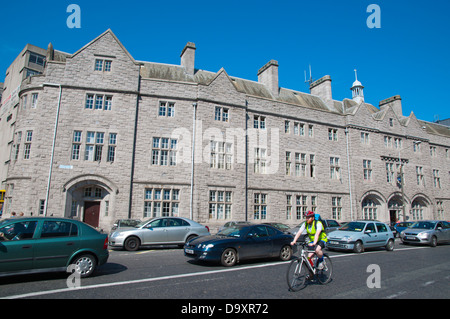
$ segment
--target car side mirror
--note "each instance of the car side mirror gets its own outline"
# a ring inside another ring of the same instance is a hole
[[[367,230],[363,233],[367,234],[371,234],[373,232],[371,230]]]
[[[247,236],[247,238],[253,238],[254,236],[254,234],[253,233],[249,233]]]
[[[442,230],[443,228],[439,226],[438,228],[437,226],[437,230]]]

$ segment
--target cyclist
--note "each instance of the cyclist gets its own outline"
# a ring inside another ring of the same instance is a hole
[[[291,245],[294,245],[304,230],[306,229],[309,240],[308,246],[315,247],[315,252],[318,258],[317,265],[316,264],[317,269],[323,269],[323,253],[322,249],[324,249],[328,240],[323,225],[321,221],[315,220],[315,213],[311,211],[305,212],[306,221],[301,227],[298,231],[294,239],[291,243]],[[309,260],[313,255],[314,253],[310,253],[308,256]]]

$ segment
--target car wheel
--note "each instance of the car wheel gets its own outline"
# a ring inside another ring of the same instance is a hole
[[[139,249],[140,243],[140,242],[139,238],[133,236],[131,237],[130,237],[125,240],[124,247],[127,251],[136,251]]]
[[[292,247],[291,249],[290,245],[286,245],[284,246],[283,246],[280,252],[279,258],[283,261],[286,261],[291,259],[292,253]]]
[[[386,245],[385,247],[387,251],[393,251],[394,249],[394,240],[390,239]]]
[[[85,254],[77,256],[74,260],[73,260],[71,264],[76,266],[76,270],[75,271],[79,274],[81,278],[85,278],[90,276],[95,270],[97,265],[97,261],[95,257],[93,255],[89,254]]]
[[[430,245],[432,247],[436,247],[437,245],[437,238],[438,237],[434,236],[431,238]]]
[[[364,247],[361,241],[357,241],[354,246],[353,251],[356,253],[362,253],[364,251]]]
[[[221,264],[226,267],[230,267],[235,265],[237,261],[237,254],[235,250],[231,248],[227,248],[222,254],[221,259]]]

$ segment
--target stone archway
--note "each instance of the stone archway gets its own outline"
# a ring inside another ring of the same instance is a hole
[[[94,227],[102,228],[106,225],[109,225],[114,217],[111,212],[114,205],[115,195],[119,192],[114,183],[101,176],[95,175],[80,175],[68,181],[64,186],[64,191],[66,194],[66,203],[65,216],[71,218],[80,220]]]

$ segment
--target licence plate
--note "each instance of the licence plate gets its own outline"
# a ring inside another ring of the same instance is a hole
[[[194,254],[194,251],[191,249],[185,249],[185,252],[188,254]]]
[[[329,241],[329,244],[339,244],[339,242],[335,241]]]
[[[414,240],[415,238],[416,237],[406,236],[405,239],[410,240]]]

